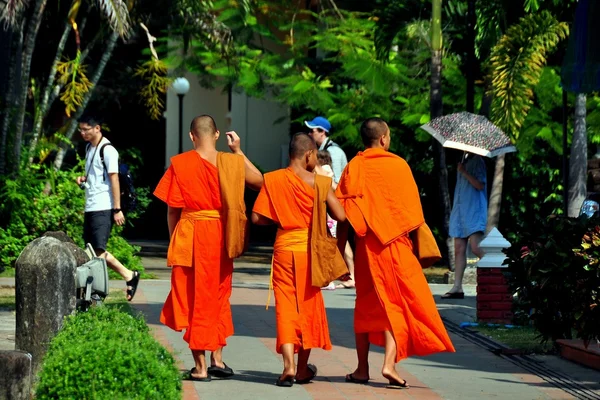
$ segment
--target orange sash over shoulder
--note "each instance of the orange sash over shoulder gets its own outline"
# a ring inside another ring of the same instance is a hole
[[[246,208],[244,200],[245,174],[245,166],[243,156],[230,153],[219,152],[217,158],[217,165],[219,177],[219,185],[221,190],[222,208],[222,215],[225,227],[225,242],[227,254],[231,258],[239,257],[246,250],[248,235],[248,222],[246,214]]]
[[[331,282],[349,273],[347,266],[337,246],[337,239],[332,236],[327,226],[327,214],[326,203],[327,195],[331,187],[331,178],[319,175],[315,175],[315,196],[311,227],[311,274],[312,286],[319,287],[327,286]]]

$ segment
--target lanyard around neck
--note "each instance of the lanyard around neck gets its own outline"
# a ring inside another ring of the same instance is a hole
[[[86,176],[85,174],[86,181],[87,181],[90,170],[92,168],[95,157],[98,150],[102,141],[103,137],[102,135],[95,149],[91,161],[90,159],[90,163],[88,166],[86,170]],[[87,154],[86,155],[86,160],[87,158]],[[89,153],[89,149],[88,151],[87,153]]]

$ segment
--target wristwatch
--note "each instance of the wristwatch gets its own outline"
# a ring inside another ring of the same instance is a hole
[[[115,214],[116,214],[122,211],[121,208],[114,208],[116,209],[112,209],[112,213]]]

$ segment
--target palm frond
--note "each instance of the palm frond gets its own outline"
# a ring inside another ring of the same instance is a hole
[[[493,49],[489,61],[488,72],[490,76],[491,86],[489,93],[493,99],[490,119],[514,139],[518,139],[520,129],[533,102],[533,88],[538,83],[544,67],[547,62],[546,58],[569,33],[568,25],[563,22],[559,22],[550,12],[544,11],[539,13],[527,15],[520,20],[518,24],[511,26]]]
[[[393,0],[391,1],[385,1],[383,6],[376,11],[375,16],[377,23],[374,34],[374,39],[376,50],[377,58],[381,60],[387,60],[389,56],[394,40],[404,27],[400,21],[406,20],[407,8],[404,1]]]
[[[15,25],[17,21],[19,14],[28,6],[29,0],[5,0],[4,6],[0,13],[0,21],[4,21],[4,25],[5,29],[6,29]]]
[[[130,24],[128,7],[126,2],[122,0],[98,0],[98,4],[108,21],[112,29],[122,37],[127,37],[130,32]]]

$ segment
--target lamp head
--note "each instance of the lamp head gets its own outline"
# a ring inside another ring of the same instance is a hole
[[[172,85],[173,88],[175,92],[179,95],[183,95],[187,94],[190,88],[190,84],[188,80],[184,77],[180,77],[176,78]]]

